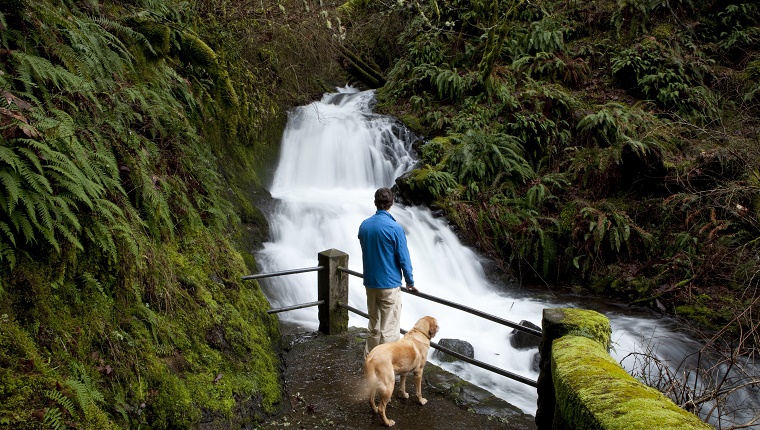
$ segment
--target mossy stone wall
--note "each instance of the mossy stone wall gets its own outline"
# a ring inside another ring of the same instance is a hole
[[[626,372],[609,354],[611,331],[608,318],[594,311],[574,309],[545,309],[543,316],[543,336],[541,346],[541,371],[538,382],[539,397],[536,423],[540,429],[582,429],[625,430],[658,428],[662,429],[712,429],[696,416],[680,408],[658,391],[641,383]]]

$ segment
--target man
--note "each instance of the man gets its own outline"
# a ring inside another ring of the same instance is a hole
[[[358,235],[362,249],[363,271],[363,283],[366,289],[368,314],[369,314],[368,335],[365,347],[365,356],[377,345],[394,341],[400,339],[400,324],[401,302],[400,289],[403,274],[406,284],[406,288],[412,291],[417,291],[414,285],[411,262],[404,231],[388,211],[393,203],[394,197],[390,188],[380,188],[375,192],[374,201],[377,210],[375,214],[361,223]]]

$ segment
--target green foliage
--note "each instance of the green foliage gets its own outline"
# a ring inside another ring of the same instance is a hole
[[[608,102],[598,112],[588,114],[581,118],[577,125],[580,141],[587,145],[580,148],[573,148],[574,154],[567,166],[568,171],[573,173],[580,182],[588,185],[593,184],[602,192],[615,190],[619,183],[624,183],[622,173],[626,163],[631,164],[632,168],[641,170],[645,169],[656,170],[662,158],[676,149],[673,143],[678,130],[677,126],[673,123],[660,119],[638,106],[629,107],[617,102]]]
[[[741,77],[744,82],[744,90],[743,101],[752,102],[757,106],[758,96],[760,93],[760,60],[756,60],[749,63],[743,72]]]
[[[422,84],[435,91],[435,94],[439,100],[455,103],[461,101],[465,93],[471,90],[475,82],[473,76],[461,76],[456,69],[448,69],[448,65],[444,64],[440,67],[429,64],[424,64],[414,68],[411,72],[412,76],[417,80],[428,84]]]
[[[71,417],[76,417],[77,415],[74,405],[71,399],[63,395],[60,391],[54,390],[48,390],[45,394],[47,398],[55,402],[57,407],[51,407],[45,412],[43,420],[44,424],[54,429],[65,429],[69,427],[66,423],[63,414],[64,411]],[[62,407],[63,411],[62,412],[58,406]]]
[[[506,183],[512,186],[523,183],[535,174],[523,156],[523,147],[515,137],[502,134],[491,134],[487,135],[473,131],[464,135],[447,160],[447,169],[457,178],[458,182],[466,185],[481,183],[489,185],[500,183]]]
[[[717,14],[719,22],[718,26],[719,30],[716,38],[718,46],[721,50],[728,51],[743,49],[757,43],[760,38],[760,7],[755,3],[726,4],[725,9]]]
[[[249,64],[227,49],[250,49],[250,44],[210,30],[191,5],[159,0],[140,4],[85,4],[35,2],[10,19],[0,13],[2,63],[0,67],[0,263],[0,364],[4,407],[0,422],[21,430],[45,426],[53,428],[137,428],[149,424],[187,428],[196,425],[203,410],[211,415],[223,410],[227,421],[249,425],[261,416],[229,416],[236,404],[245,402],[247,411],[271,412],[281,397],[273,339],[279,338],[276,321],[263,311],[268,304],[256,285],[242,286],[238,279],[247,270],[229,240],[238,227],[230,195],[245,197],[258,182],[251,159],[265,156],[258,150],[277,131],[281,114]],[[213,350],[205,336],[213,318],[205,304],[210,297],[235,318],[220,318],[215,324],[233,333],[235,346],[230,357]],[[211,371],[225,370],[225,377],[236,384],[213,399],[200,394],[202,385],[188,382]],[[233,166],[246,173],[243,177],[224,176]],[[220,168],[220,157],[234,159]],[[193,276],[187,275],[185,265],[193,267]],[[229,58],[241,64],[229,68]],[[204,40],[188,36],[204,33]],[[184,258],[166,257],[180,252]]]
[[[646,254],[651,247],[654,237],[639,225],[625,212],[617,208],[613,202],[602,202],[597,205],[580,207],[576,215],[574,229],[572,233],[578,244],[577,249],[572,250],[572,264],[582,275],[587,276],[593,273],[600,265],[604,266],[621,260],[627,256],[641,253]]]
[[[611,60],[611,72],[624,87],[632,89],[646,99],[658,102],[663,107],[674,110],[680,115],[698,121],[716,116],[718,107],[716,95],[704,85],[709,69],[709,61],[703,59],[699,51],[682,52],[665,45],[650,36],[629,48],[620,50]]]
[[[116,260],[114,234],[109,226],[114,224],[123,238],[129,238],[129,229],[119,223],[124,219],[123,211],[108,199],[109,195],[124,196],[124,192],[119,183],[115,160],[105,149],[90,153],[83,144],[71,136],[74,132],[72,118],[62,111],[55,111],[56,117],[39,117],[34,110],[30,114],[37,125],[38,129],[27,128],[26,132],[35,138],[19,138],[8,141],[15,146],[4,146],[0,148],[0,157],[4,162],[0,172],[0,181],[2,185],[0,208],[8,221],[0,225],[5,234],[2,241],[22,250],[44,239],[56,252],[61,252],[61,240],[83,250],[79,234],[82,230],[86,237]],[[99,220],[107,225],[84,223],[77,214],[84,209],[91,214],[90,221]],[[16,256],[10,251],[4,255],[12,265],[15,261]]]
[[[650,25],[654,20],[655,16],[669,13],[676,16],[681,15],[687,16],[695,11],[695,5],[692,0],[676,0],[672,2],[660,0],[618,0],[616,9],[612,16],[612,23],[619,34],[627,26],[631,34],[640,33],[645,33]]]

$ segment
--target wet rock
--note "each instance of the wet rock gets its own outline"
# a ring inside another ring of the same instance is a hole
[[[489,391],[463,380],[439,367],[429,364],[425,367],[424,374],[427,387],[450,398],[459,406],[475,413],[499,419],[503,424],[509,424],[508,428],[535,429],[534,417],[523,412],[518,408],[502,399],[495,396]]]
[[[439,340],[438,345],[444,348],[451,350],[469,358],[474,358],[474,348],[469,342],[457,339],[451,339],[445,338]],[[455,362],[460,360],[456,357],[436,349],[433,353],[434,358],[442,362]]]
[[[539,366],[540,360],[540,352],[536,352],[533,356],[533,359],[531,365],[531,369],[536,372],[540,372],[540,364]]]
[[[415,175],[413,170],[403,174],[397,178],[395,184],[392,189],[396,197],[396,200],[407,205],[419,205],[430,206],[435,199],[435,198],[428,190],[417,187],[413,187],[410,183],[411,178]]]
[[[521,350],[523,349],[538,348],[541,338],[532,334],[514,328],[509,337],[510,345],[515,348]],[[526,320],[521,320],[520,325],[538,330],[542,328]]]
[[[205,337],[206,340],[212,348],[216,349],[226,354],[232,354],[232,348],[226,339],[224,327],[218,324],[213,326],[206,330]]]

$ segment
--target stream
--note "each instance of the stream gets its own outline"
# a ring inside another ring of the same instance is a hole
[[[256,255],[262,273],[317,266],[317,253],[333,248],[349,254],[349,270],[362,272],[361,250],[357,236],[359,223],[374,213],[373,196],[376,189],[383,186],[392,187],[396,178],[415,167],[416,159],[411,149],[412,135],[391,118],[373,113],[374,93],[345,87],[323,96],[322,100],[291,110],[282,139],[280,160],[269,190],[277,203],[268,216],[271,238]],[[596,310],[610,318],[613,331],[613,357],[619,361],[632,351],[653,347],[659,357],[677,362],[700,348],[699,344],[682,333],[675,322],[649,311],[613,303],[601,298],[553,295],[550,290],[540,295],[519,285],[499,284],[485,272],[486,260],[472,249],[464,246],[444,218],[437,217],[427,208],[396,203],[389,211],[406,230],[417,288],[422,292],[489,313],[514,322],[525,320],[540,326],[543,308],[570,307]],[[434,341],[446,338],[467,340],[474,347],[475,359],[534,380],[539,377],[533,361],[538,349],[517,350],[511,347],[509,337],[513,329],[412,295],[404,294],[401,326],[408,331],[421,316],[430,315],[438,319],[440,330]],[[438,362],[431,352],[430,361],[489,391],[531,415],[535,414],[537,397],[535,388],[467,364]],[[312,272],[264,279],[260,284],[274,309],[317,300],[316,274]],[[306,330],[316,330],[318,326],[316,306],[277,314],[280,318]],[[366,310],[365,292],[360,278],[349,276],[349,306]],[[366,327],[366,318],[350,313],[349,326]]]

